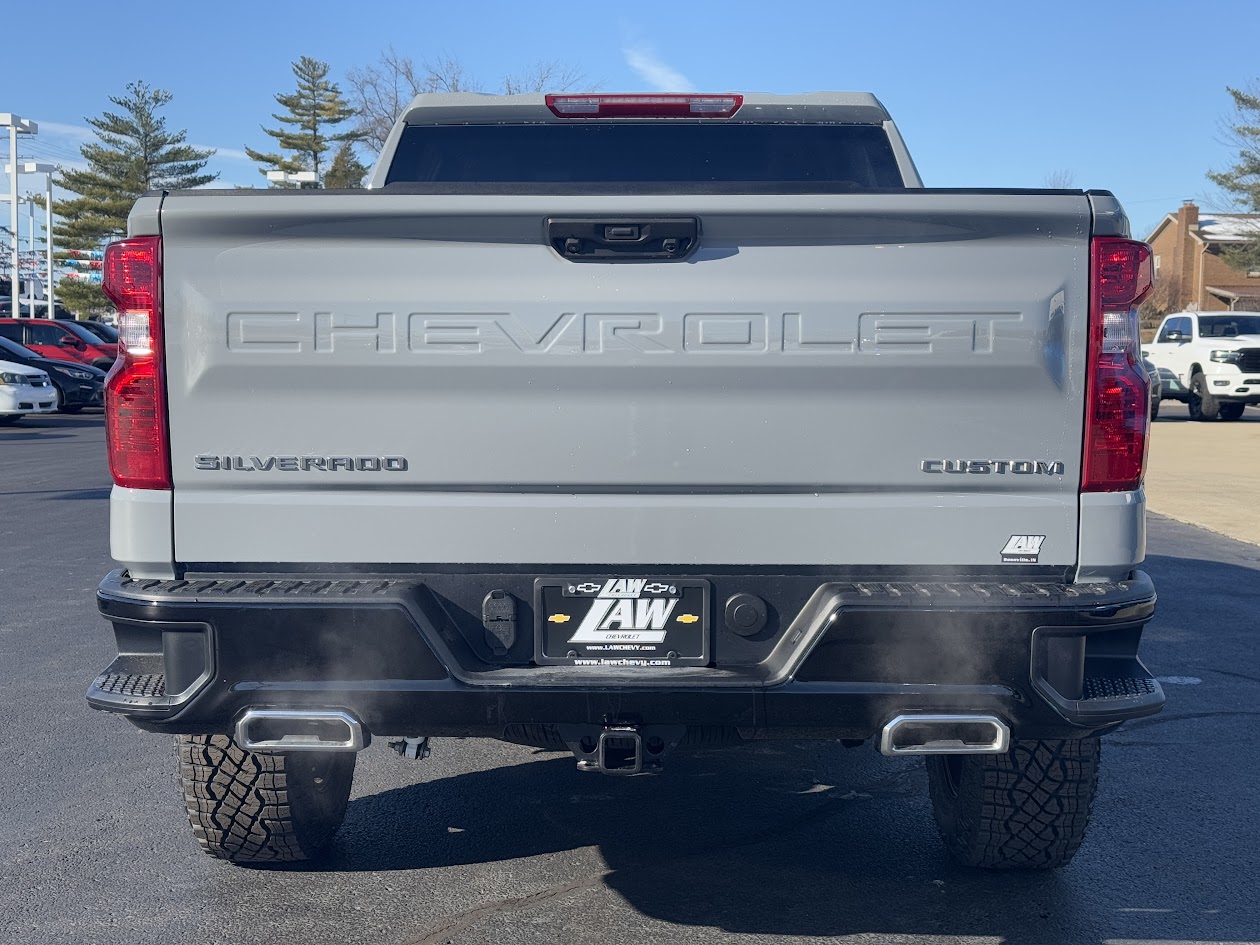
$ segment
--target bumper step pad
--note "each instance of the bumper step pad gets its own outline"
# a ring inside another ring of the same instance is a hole
[[[94,686],[102,692],[117,695],[151,698],[159,698],[166,696],[165,679],[164,674],[157,673],[141,674],[103,673],[96,679]]]
[[[1154,679],[1147,677],[1126,677],[1122,678],[1086,677],[1083,682],[1083,700],[1088,701],[1147,697],[1157,693],[1160,689]]]

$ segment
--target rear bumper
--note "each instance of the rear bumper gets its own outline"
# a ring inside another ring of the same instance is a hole
[[[178,581],[134,580],[114,571],[97,591],[100,611],[113,625],[120,655],[94,681],[86,697],[93,707],[118,712],[146,729],[186,733],[228,733],[246,709],[319,707],[349,711],[373,735],[446,735],[520,738],[520,731],[564,725],[676,725],[737,731],[740,737],[870,738],[896,715],[920,713],[987,713],[1003,719],[1016,737],[1079,737],[1161,709],[1165,696],[1137,657],[1142,628],[1155,611],[1154,587],[1142,571],[1125,582],[1102,584],[827,580],[816,575],[699,574],[714,585],[711,666],[655,669],[531,665],[534,626],[528,575],[448,574],[314,579],[306,575],[224,576]],[[734,633],[724,622],[722,604],[732,593],[755,593],[769,604],[769,624],[752,637]],[[517,601],[516,628],[505,646],[481,627],[480,602],[489,589],[504,589]]]

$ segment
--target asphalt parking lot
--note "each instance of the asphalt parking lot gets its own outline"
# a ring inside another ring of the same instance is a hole
[[[677,756],[659,778],[614,779],[578,773],[569,757],[480,740],[440,740],[425,762],[403,761],[379,743],[361,755],[346,824],[326,861],[300,869],[242,869],[209,859],[192,842],[178,796],[171,742],[86,707],[82,692],[114,653],[107,625],[96,616],[92,591],[108,568],[108,484],[100,413],[32,419],[0,431],[0,915],[0,942],[25,945],[199,942],[406,945],[426,943],[805,942],[1121,945],[1125,944],[1259,941],[1260,755],[1250,749],[1260,729],[1256,613],[1260,606],[1260,547],[1152,515],[1148,566],[1162,599],[1143,646],[1147,664],[1166,684],[1170,702],[1162,715],[1130,724],[1104,742],[1103,784],[1090,835],[1074,863],[1054,875],[984,874],[951,865],[934,834],[923,764],[829,744],[788,743]],[[1161,447],[1174,444],[1176,405],[1155,427],[1153,463],[1165,464]],[[1223,436],[1260,430],[1254,423],[1211,426],[1218,449]]]

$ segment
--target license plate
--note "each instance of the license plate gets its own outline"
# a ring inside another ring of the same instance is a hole
[[[705,664],[709,662],[710,617],[710,588],[708,582],[696,579],[620,577],[614,575],[576,578],[538,579],[535,583],[536,642],[535,659],[539,664],[640,668],[649,671],[653,668]]]

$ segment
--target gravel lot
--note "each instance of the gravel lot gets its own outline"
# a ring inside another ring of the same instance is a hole
[[[112,654],[111,636],[92,603],[96,582],[107,569],[107,480],[99,414],[28,421],[0,431],[0,863],[0,941],[12,945],[139,945],[193,942],[407,945],[425,943],[802,942],[1114,945],[1121,943],[1256,942],[1260,930],[1255,880],[1260,870],[1260,756],[1249,750],[1260,718],[1254,608],[1260,607],[1260,547],[1152,516],[1148,567],[1162,598],[1144,645],[1147,662],[1170,692],[1164,714],[1129,725],[1106,740],[1103,784],[1092,831],[1075,862],[1057,874],[1028,876],[967,871],[950,864],[933,832],[923,764],[828,744],[783,744],[676,756],[661,777],[618,780],[577,773],[569,757],[485,741],[440,740],[426,763],[405,762],[380,744],[362,754],[347,821],[328,860],[307,869],[241,869],[207,858],[193,845],[177,794],[171,741],[87,708],[81,695]],[[1246,435],[1253,451],[1260,425],[1182,425],[1171,408],[1155,428],[1151,490],[1162,489],[1183,442],[1231,454]],[[1228,488],[1213,472],[1212,492]]]

